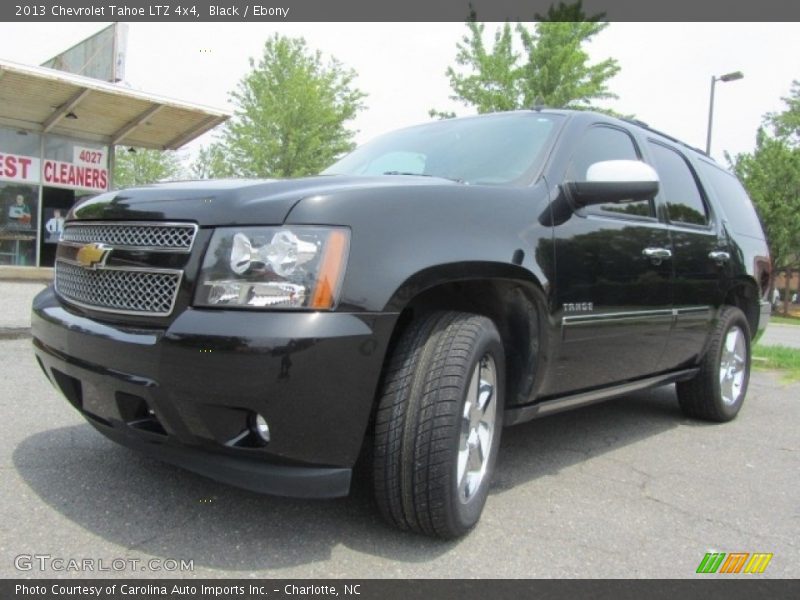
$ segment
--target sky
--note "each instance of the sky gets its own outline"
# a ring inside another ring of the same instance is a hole
[[[357,131],[356,140],[360,144],[386,131],[430,120],[429,109],[452,110],[462,116],[475,111],[450,99],[451,92],[445,70],[455,62],[456,45],[467,29],[461,23],[130,23],[125,74],[127,85],[138,90],[230,110],[229,93],[249,69],[249,57],[259,57],[265,40],[276,31],[284,35],[304,36],[309,46],[337,59],[357,72],[356,85],[368,94],[365,109],[349,126]],[[742,70],[743,80],[716,84],[712,148],[712,156],[724,164],[724,153],[751,152],[763,114],[782,109],[781,96],[788,96],[793,79],[800,79],[800,23],[612,23],[586,47],[593,63],[613,56],[622,68],[608,86],[619,98],[603,104],[621,113],[630,114],[652,126],[693,146],[705,148],[711,76]],[[107,25],[102,23],[0,23],[0,58],[27,64],[39,64]],[[189,157],[211,139],[209,133],[186,149]],[[486,24],[487,38],[498,24]]]

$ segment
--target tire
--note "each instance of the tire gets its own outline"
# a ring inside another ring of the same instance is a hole
[[[463,536],[478,522],[488,494],[502,431],[505,361],[501,338],[493,322],[485,317],[467,313],[438,311],[414,320],[401,337],[388,363],[376,414],[373,456],[373,480],[375,496],[380,512],[388,522],[399,528],[447,539]]]
[[[706,352],[700,366],[700,370],[693,379],[676,384],[679,405],[686,416],[704,420],[720,422],[730,421],[736,417],[744,401],[749,381],[751,357],[751,337],[748,321],[740,309],[729,306],[721,309]]]

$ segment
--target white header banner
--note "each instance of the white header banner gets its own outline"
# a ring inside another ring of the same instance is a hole
[[[0,180],[34,184],[38,184],[40,180],[40,158],[4,153],[0,152]]]

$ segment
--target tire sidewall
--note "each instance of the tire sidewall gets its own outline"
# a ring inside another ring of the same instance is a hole
[[[473,527],[479,519],[489,493],[497,459],[503,424],[505,392],[505,357],[499,334],[492,323],[492,327],[484,327],[478,340],[471,350],[468,373],[461,396],[461,403],[457,412],[454,430],[455,434],[452,443],[452,452],[449,501],[452,510],[448,511],[455,520],[453,530],[464,532]],[[494,358],[497,378],[495,395],[496,411],[495,426],[486,474],[477,492],[465,503],[459,499],[457,475],[458,451],[463,405],[469,386],[469,377],[477,362],[487,353]]]

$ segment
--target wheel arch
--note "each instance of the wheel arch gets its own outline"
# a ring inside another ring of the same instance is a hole
[[[389,304],[392,309],[400,313],[394,329],[384,362],[384,368],[398,339],[410,322],[421,314],[436,310],[457,310],[486,316],[494,322],[502,338],[506,357],[506,406],[525,403],[540,385],[543,366],[549,345],[546,292],[541,280],[525,268],[510,264],[471,262],[437,266],[418,273],[397,290]]]
[[[757,335],[760,316],[760,299],[759,287],[755,279],[748,277],[742,277],[733,281],[725,293],[723,301],[724,305],[734,306],[740,309],[744,314],[748,322],[750,329],[750,335],[752,340]]]

